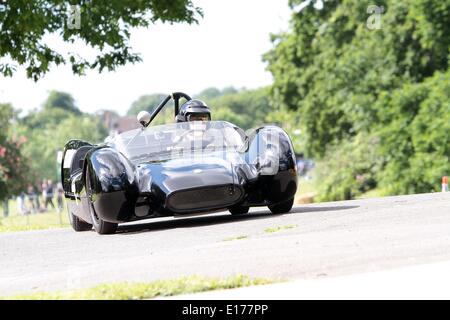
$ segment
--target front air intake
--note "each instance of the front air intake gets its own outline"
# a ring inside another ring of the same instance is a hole
[[[236,203],[241,199],[243,192],[239,186],[229,185],[225,185],[223,186],[217,186],[197,188],[188,190],[183,190],[175,192],[168,196],[167,201],[167,206],[171,211],[184,212],[200,210],[204,210],[221,208],[225,208]]]

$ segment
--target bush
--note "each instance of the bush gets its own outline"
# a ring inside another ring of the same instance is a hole
[[[318,195],[318,201],[328,201],[349,200],[377,187],[376,179],[376,175],[382,163],[382,159],[378,155],[379,138],[372,136],[358,135],[354,139],[329,149],[324,158],[318,162],[315,170]]]

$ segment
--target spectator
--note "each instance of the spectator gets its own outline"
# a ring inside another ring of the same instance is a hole
[[[58,213],[60,213],[63,209],[63,202],[64,190],[62,184],[63,183],[58,183],[57,186],[57,199]]]
[[[46,185],[46,192],[45,203],[45,207],[47,210],[49,203],[54,210],[55,208],[55,207],[53,203],[54,191],[53,182],[50,180],[49,179]]]
[[[37,197],[37,193],[36,195],[33,185],[29,185],[27,189],[27,196],[30,207],[31,214],[32,213],[36,213],[38,212],[38,208],[36,208],[35,203],[35,198]]]
[[[22,215],[24,215],[28,213],[27,206],[26,208],[25,201],[25,194],[23,191],[17,198],[17,206],[18,212]]]
[[[47,196],[47,184],[46,180],[43,180],[42,185],[41,183],[42,199],[44,204],[44,208],[43,211],[47,211],[47,200],[46,202]]]
[[[39,195],[39,188],[34,188],[34,191],[36,195],[35,200],[35,207],[38,212],[43,212],[43,207],[42,209]]]
[[[3,214],[5,218],[7,218],[9,214],[9,198],[5,198],[7,199],[3,200],[2,207],[3,205]]]

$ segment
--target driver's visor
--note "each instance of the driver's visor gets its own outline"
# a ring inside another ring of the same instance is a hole
[[[206,113],[202,114],[203,113],[192,113],[187,115],[187,120],[190,121],[210,121],[211,119],[210,114]]]

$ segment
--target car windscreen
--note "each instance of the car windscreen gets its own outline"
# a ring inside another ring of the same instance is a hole
[[[221,151],[239,151],[245,148],[246,136],[244,132],[239,128],[227,122],[221,121],[194,121],[162,125],[158,126],[152,126],[145,129],[138,129],[126,132],[116,136],[111,142],[114,147],[133,162],[147,161],[176,158],[199,153]]]

